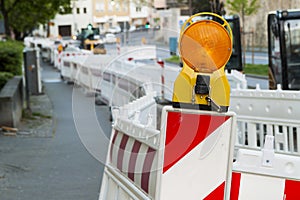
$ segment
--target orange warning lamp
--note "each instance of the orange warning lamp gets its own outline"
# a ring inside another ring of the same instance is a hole
[[[221,112],[225,112],[228,110],[230,97],[230,87],[224,71],[225,66],[231,56],[232,50],[232,32],[230,26],[227,21],[217,14],[204,12],[191,16],[184,24],[181,30],[179,45],[179,51],[183,64],[183,68],[176,80],[174,85],[173,100],[173,107],[182,108],[189,108],[209,110],[215,110]]]

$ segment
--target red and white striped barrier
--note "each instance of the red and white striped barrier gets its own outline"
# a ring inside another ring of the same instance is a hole
[[[176,200],[187,199],[193,199],[218,200],[229,199],[228,192],[230,188],[231,172],[231,167],[233,155],[233,145],[235,121],[235,117],[233,113],[227,113],[223,114],[211,112],[192,110],[177,110],[169,107],[165,107],[161,123],[166,122],[166,126],[162,128],[162,134],[162,140],[164,144],[163,157],[163,169],[161,177],[161,181],[158,199],[172,199]]]
[[[268,135],[267,134],[264,147],[262,151],[243,149],[239,149],[236,162],[233,165],[233,169],[231,191],[231,196],[230,200],[246,200],[250,199],[261,200],[269,199],[276,200],[296,200],[300,199],[300,195],[299,191],[300,187],[300,157],[274,153],[274,136]]]
[[[201,111],[189,110],[175,110],[168,106],[163,109],[161,132],[150,127],[136,123],[135,120],[122,119],[122,117],[117,118],[113,128],[110,147],[100,194],[99,200],[156,199],[170,199],[174,200],[191,199],[220,200],[229,199],[229,195],[230,187],[234,132],[232,127],[235,123],[235,117],[233,113],[228,113],[224,114]]]
[[[300,200],[299,188],[300,190],[300,180],[287,179],[280,177],[276,177],[258,174],[247,173],[243,172],[233,172],[232,176],[231,195],[230,200],[248,200],[252,199],[259,200]]]

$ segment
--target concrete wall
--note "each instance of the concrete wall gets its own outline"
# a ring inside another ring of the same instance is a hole
[[[10,79],[2,89],[0,92],[0,126],[2,126],[17,127],[20,121],[22,116],[23,102],[23,86],[22,77],[20,76],[15,76],[14,78]]]

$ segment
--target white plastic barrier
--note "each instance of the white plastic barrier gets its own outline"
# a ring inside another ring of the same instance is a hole
[[[231,71],[229,74],[227,70],[225,70],[225,73],[227,77],[230,84],[230,87],[233,88],[238,88],[247,89],[247,83],[245,75],[240,72],[236,70],[231,70]]]
[[[157,113],[157,107],[155,99],[156,95],[156,92],[151,92],[153,93],[150,93],[121,107],[113,107],[112,111],[113,119],[117,119],[119,115],[122,115],[122,117],[137,122],[146,126],[147,127],[155,128],[157,123],[157,117],[156,119]]]
[[[300,157],[282,154],[274,153],[274,136],[267,136],[263,150],[261,151],[245,149],[239,149],[236,162],[233,165],[233,170],[231,192],[231,200],[246,200],[250,199],[263,200],[268,199],[277,200],[293,200],[300,199],[300,195],[299,191],[300,185]]]
[[[158,97],[165,100],[172,101],[174,81],[175,81],[181,69],[179,66],[171,66],[166,64],[162,67],[155,61],[149,62],[144,62],[142,58],[152,58],[156,55],[155,46],[143,46],[143,48],[139,47],[132,47],[127,50],[122,57],[115,60],[111,63],[113,56],[109,55],[96,55],[90,54],[85,56],[81,55],[86,53],[86,51],[74,52],[63,52],[59,55],[55,49],[57,55],[55,61],[55,65],[60,69],[62,77],[67,80],[77,83],[89,91],[97,91],[101,100],[111,106],[120,106],[140,97],[148,92],[156,91]],[[239,72],[233,71],[228,75],[230,83],[235,86],[245,87],[246,83],[245,76]],[[128,61],[127,58],[132,58],[133,60]]]
[[[277,90],[260,90],[258,87],[256,90],[248,89],[232,89],[231,94],[230,110],[236,112],[238,117],[238,128],[236,142],[236,147],[244,147],[257,149],[261,149],[265,136],[266,135],[271,135],[275,137],[275,149],[277,152],[281,152],[300,155],[300,111],[299,107],[300,97],[300,91],[284,91],[279,89]]]
[[[149,119],[144,126],[137,118],[129,119],[127,115],[120,114],[116,119],[113,127],[110,145],[99,200],[110,200],[151,199],[161,200],[166,199],[178,200],[187,199],[209,199],[220,200],[229,199],[234,132],[235,117],[233,113],[220,113],[181,109],[181,111],[168,106],[163,109],[161,132],[149,126]],[[124,112],[121,107],[119,113]]]
[[[125,61],[126,60],[130,58],[131,59],[137,60],[148,59],[155,59],[157,58],[157,54],[156,53],[157,49],[155,45],[141,45],[139,46],[125,46],[121,47],[119,54],[121,54]]]
[[[177,67],[165,66],[163,70],[155,61],[150,64],[139,61],[116,60],[113,64],[107,71],[116,75],[117,76],[124,76],[124,78],[129,79],[133,83],[135,79],[138,82],[143,83],[143,88],[147,85],[157,92],[158,97],[162,97],[162,90],[164,90],[164,98],[170,101],[172,100],[172,94],[174,82],[179,73],[181,68]],[[162,84],[162,75],[164,78],[164,84]],[[118,85],[115,86],[118,87]]]
[[[69,57],[82,56],[91,54],[93,52],[86,50],[81,50],[78,48],[73,48],[72,50],[59,52],[58,51],[56,48],[54,51],[54,67],[55,67],[59,70],[61,70],[62,66],[62,60],[65,58]]]
[[[101,91],[100,87],[99,86],[100,83],[102,78],[102,73],[106,68],[108,64],[112,61],[114,57],[109,55],[90,55],[88,58],[88,60],[93,59],[95,60],[95,63],[89,63],[89,62],[82,64],[84,65],[88,67],[89,67],[90,72],[91,76],[91,87],[92,87],[94,91]]]

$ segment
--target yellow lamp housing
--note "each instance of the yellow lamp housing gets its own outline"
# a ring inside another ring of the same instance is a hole
[[[183,63],[183,67],[174,84],[173,99],[172,101],[173,107],[180,108],[187,108],[205,110],[212,110],[220,112],[227,112],[230,100],[230,86],[224,71],[225,66],[231,56],[232,50],[232,32],[230,26],[227,21],[217,14],[204,12],[192,16],[184,23],[180,33],[179,48],[180,55]]]

